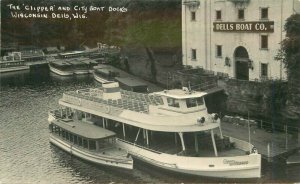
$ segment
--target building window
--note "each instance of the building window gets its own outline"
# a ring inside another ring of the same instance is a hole
[[[191,14],[191,21],[196,21],[196,12],[192,11]]]
[[[261,63],[261,77],[263,78],[267,78],[268,74],[268,65],[269,64]]]
[[[240,20],[244,20],[245,16],[244,18],[244,9],[239,9],[238,12],[238,19]]]
[[[216,10],[216,20],[221,20],[222,18],[222,14],[221,10]]]
[[[196,49],[192,49],[191,52],[191,58],[192,60],[196,60],[197,58],[197,53]]]
[[[216,48],[216,57],[222,57],[222,45],[217,45]]]
[[[261,18],[262,19],[268,19],[268,8],[261,8],[261,16],[260,14]]]
[[[261,35],[261,49],[268,49],[268,36],[266,35]]]

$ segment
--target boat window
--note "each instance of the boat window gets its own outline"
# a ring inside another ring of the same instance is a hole
[[[171,98],[167,98],[168,106],[175,107],[179,107],[179,100],[177,99]]]
[[[88,143],[86,139],[83,139],[83,146],[84,148],[88,148]]]
[[[78,145],[81,146],[82,146],[82,138],[78,136]]]
[[[96,150],[96,142],[93,140],[89,140],[89,149],[92,150]]]
[[[73,142],[73,135],[74,134],[70,133],[70,142]]]
[[[69,140],[69,132],[66,131],[66,139]]]
[[[198,97],[200,98],[196,98],[197,102],[198,107],[199,106],[204,105],[204,102],[203,97]]]
[[[74,140],[74,144],[76,144],[77,146],[78,142],[78,136],[75,135],[73,136]]]
[[[62,137],[65,138],[66,137],[64,128],[62,131]]]
[[[204,104],[203,99],[204,98],[201,97],[197,98],[190,98],[186,100],[187,109],[188,108],[204,105],[202,104]]]

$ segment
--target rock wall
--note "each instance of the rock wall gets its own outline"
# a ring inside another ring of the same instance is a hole
[[[245,81],[232,79],[228,79],[223,81],[222,87],[224,88],[227,95],[226,109],[228,114],[237,114],[247,116],[249,111],[249,116],[257,118],[272,119],[272,118],[281,116],[280,111],[286,100],[286,92],[281,89],[285,89],[288,83],[269,81],[265,82]]]

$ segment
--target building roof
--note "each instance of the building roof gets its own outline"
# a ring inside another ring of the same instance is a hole
[[[92,139],[101,139],[109,137],[115,136],[115,133],[109,130],[84,122],[76,121],[69,119],[69,121],[59,120],[53,121],[52,123],[72,133],[85,138]]]
[[[164,96],[173,98],[180,99],[195,98],[204,96],[208,93],[202,92],[191,91],[180,89],[174,89],[170,90],[166,90],[154,93],[155,94],[160,96]]]

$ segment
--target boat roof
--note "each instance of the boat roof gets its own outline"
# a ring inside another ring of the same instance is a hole
[[[53,63],[57,65],[63,66],[67,66],[66,65],[68,66],[71,65],[71,64],[61,60],[56,60],[58,61],[50,61]]]
[[[86,64],[92,64],[90,63],[94,64],[97,64],[97,62],[93,60],[89,59],[85,59],[87,58],[80,60],[82,62]]]
[[[109,130],[84,122],[76,121],[70,119],[68,120],[59,120],[53,121],[53,125],[54,124],[72,133],[80,136],[85,138],[92,139],[101,139],[114,136],[116,135],[115,133]]]
[[[86,64],[79,60],[70,60],[68,61],[67,62],[73,65],[84,65]]]
[[[153,93],[160,96],[164,96],[178,99],[182,99],[193,98],[202,97],[206,95],[208,93],[203,92],[199,92],[186,90],[180,89],[174,89],[170,90],[166,90],[158,92]]]
[[[131,87],[140,86],[146,86],[148,85],[136,79],[129,77],[115,77],[115,79],[119,82]]]
[[[69,55],[80,54],[86,52],[84,51],[74,51],[70,52],[61,53],[58,55],[63,55],[64,56]]]
[[[113,69],[109,68],[96,68],[95,70],[102,73],[109,74],[111,72],[115,72]]]

